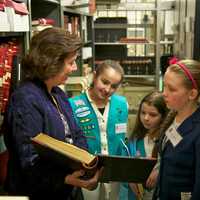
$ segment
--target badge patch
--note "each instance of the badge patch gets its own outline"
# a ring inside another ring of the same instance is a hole
[[[83,112],[79,113],[76,115],[78,118],[84,117],[90,114],[92,112],[88,111]]]
[[[75,100],[74,102],[76,106],[81,106],[85,105],[85,102],[83,100],[79,99],[80,100]]]
[[[82,119],[81,118],[80,123],[85,123],[91,121],[91,119],[87,118],[86,119]]]
[[[83,107],[76,109],[75,113],[77,113],[75,114],[79,113],[89,110],[89,107]]]

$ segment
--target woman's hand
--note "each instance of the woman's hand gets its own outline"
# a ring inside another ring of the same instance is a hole
[[[89,190],[93,190],[97,188],[98,184],[98,181],[100,177],[103,170],[103,168],[100,168],[102,169],[96,171],[96,172],[92,178],[86,180],[82,179],[82,177],[85,173],[85,171],[83,170],[74,171],[72,174],[66,176],[65,179],[65,183],[68,184],[78,187],[82,187]]]
[[[150,189],[154,188],[155,187],[158,175],[158,169],[153,169],[146,182],[146,187]]]

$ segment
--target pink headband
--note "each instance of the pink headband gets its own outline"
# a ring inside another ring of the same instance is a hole
[[[176,57],[172,57],[169,61],[169,63],[170,65],[175,64],[176,64],[180,67],[182,67],[180,68],[184,71],[185,75],[190,79],[188,80],[191,80],[193,88],[197,89],[197,87],[198,89],[197,84],[190,71],[186,66],[185,64],[181,63],[180,62]]]

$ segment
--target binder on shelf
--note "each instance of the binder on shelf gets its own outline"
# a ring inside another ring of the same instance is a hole
[[[152,158],[145,158],[120,156],[98,155],[94,155],[74,145],[70,144],[57,140],[54,138],[42,133],[39,134],[31,139],[39,155],[44,159],[50,160],[64,168],[70,167],[74,170],[81,169],[85,169],[88,177],[92,176],[99,167],[100,169],[103,165],[104,170],[100,179],[101,182],[117,181],[122,182],[131,182],[142,183],[146,181],[149,175],[157,161],[156,159]]]

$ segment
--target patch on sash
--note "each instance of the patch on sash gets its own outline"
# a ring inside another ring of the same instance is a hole
[[[76,106],[84,106],[85,104],[85,102],[81,99],[77,99],[79,100],[75,100],[74,102]]]
[[[91,119],[89,118],[84,118],[86,119],[82,119],[81,118],[80,123],[85,123],[91,121]]]
[[[91,111],[87,110],[89,111],[85,111],[77,114],[76,115],[78,118],[85,117],[91,113]]]
[[[77,114],[85,111],[89,110],[89,107],[85,107],[87,106],[76,109],[75,113]]]

